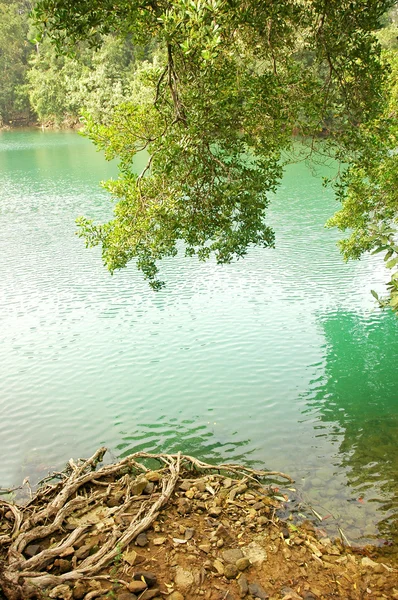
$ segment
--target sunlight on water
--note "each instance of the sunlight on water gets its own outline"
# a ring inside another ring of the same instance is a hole
[[[333,516],[325,522],[332,530],[339,524],[352,539],[362,540],[376,535],[390,537],[397,528],[398,420],[397,322],[393,316],[376,310],[370,290],[382,291],[385,272],[378,256],[344,265],[336,247],[337,233],[322,226],[337,207],[330,192],[322,188],[321,175],[313,177],[304,163],[290,167],[268,215],[276,233],[276,250],[252,249],[246,258],[226,267],[182,258],[164,261],[161,274],[168,286],[159,293],[152,292],[132,265],[111,277],[101,264],[99,248],[89,251],[75,234],[75,218],[82,214],[101,220],[110,218],[113,204],[97,182],[117,175],[115,165],[107,164],[88,142],[74,133],[19,131],[0,133],[0,249],[1,255],[0,438],[1,444],[0,487],[20,482],[28,473],[34,481],[72,457],[89,455],[102,443],[117,457],[133,450],[180,450],[214,462],[227,459],[261,465],[288,472],[296,479],[299,492],[320,514]]]

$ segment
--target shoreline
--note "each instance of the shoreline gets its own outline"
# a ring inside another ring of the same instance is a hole
[[[116,463],[97,468],[106,450],[102,447],[89,460],[76,463],[71,459],[65,471],[39,489],[24,508],[0,500],[0,585],[7,600],[50,597],[64,599],[114,598],[118,600],[145,600],[167,598],[171,600],[229,600],[248,599],[321,600],[330,596],[356,600],[366,597],[398,599],[397,557],[378,547],[351,548],[343,536],[335,541],[319,534],[313,521],[284,512],[283,502],[286,498],[293,481],[285,473],[256,471],[237,465],[209,465],[189,456],[136,453]]]

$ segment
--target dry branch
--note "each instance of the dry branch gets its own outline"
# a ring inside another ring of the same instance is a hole
[[[22,600],[26,598],[44,598],[53,588],[81,580],[110,578],[100,573],[108,566],[114,562],[136,537],[150,527],[157,518],[161,510],[170,500],[180,476],[185,473],[214,471],[219,479],[224,477],[221,473],[231,474],[241,483],[250,479],[255,486],[262,487],[258,480],[265,477],[277,477],[292,481],[290,477],[281,472],[271,471],[260,471],[234,464],[211,465],[189,456],[178,454],[155,454],[139,452],[126,457],[116,464],[99,466],[107,449],[99,448],[89,460],[74,462],[71,458],[60,481],[53,485],[47,483],[25,507],[21,508],[0,499],[0,503],[12,513],[14,521],[12,531],[0,537],[0,545],[6,550],[5,563],[0,571],[0,585],[7,600]],[[104,536],[103,544],[93,553],[83,558],[79,563],[75,553],[75,546],[80,547],[98,533]],[[69,570],[57,573],[56,564],[62,557],[73,555]],[[33,542],[45,545],[32,556],[23,554]],[[155,460],[163,466],[152,472],[141,461]],[[155,481],[150,495],[141,495],[150,478]],[[93,589],[85,598],[94,598],[99,594]],[[108,506],[110,498],[119,498],[115,505]]]

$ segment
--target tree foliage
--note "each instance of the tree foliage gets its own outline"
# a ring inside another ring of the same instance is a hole
[[[108,113],[107,118],[86,117],[87,134],[111,158],[120,159],[120,178],[105,185],[117,200],[114,220],[100,225],[81,218],[81,232],[89,244],[101,244],[105,262],[111,271],[123,267],[133,258],[153,287],[161,285],[157,272],[160,259],[176,254],[181,242],[186,254],[205,259],[212,255],[221,263],[243,256],[252,243],[272,247],[275,237],[264,219],[270,191],[274,190],[282,175],[281,153],[292,146],[293,134],[310,137],[315,149],[322,134],[328,133],[321,147],[353,165],[339,187],[343,201],[351,192],[349,182],[361,157],[376,164],[377,148],[365,150],[366,137],[386,109],[387,70],[380,58],[380,46],[374,34],[385,12],[395,3],[388,0],[311,0],[279,2],[260,2],[253,0],[74,0],[39,0],[34,17],[61,49],[72,48],[83,40],[91,46],[98,46],[105,35],[129,36],[133,44],[145,45],[156,39],[159,49],[158,60],[139,69],[133,79],[129,99]],[[133,155],[145,148],[151,157],[144,172],[137,176],[133,168]]]
[[[29,104],[27,91],[24,86],[26,73],[28,66],[28,59],[31,49],[27,39],[28,29],[28,23],[27,16],[31,8],[27,1],[10,2],[2,0],[0,4],[0,125],[11,121],[22,112],[29,113]]]

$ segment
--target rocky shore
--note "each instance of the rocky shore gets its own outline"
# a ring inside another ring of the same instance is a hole
[[[0,596],[8,600],[22,600],[26,598],[74,600],[99,598],[121,600],[240,600],[320,600],[330,598],[354,599],[377,598],[398,599],[397,565],[376,548],[353,548],[346,545],[344,539],[332,540],[322,535],[311,521],[286,514],[283,501],[288,499],[290,482],[287,475],[280,473],[263,473],[235,465],[209,466],[191,457],[164,455],[135,454],[114,465],[97,466],[104,454],[102,449],[90,459],[79,464],[70,461],[67,471],[41,489],[24,508],[0,500]]]

